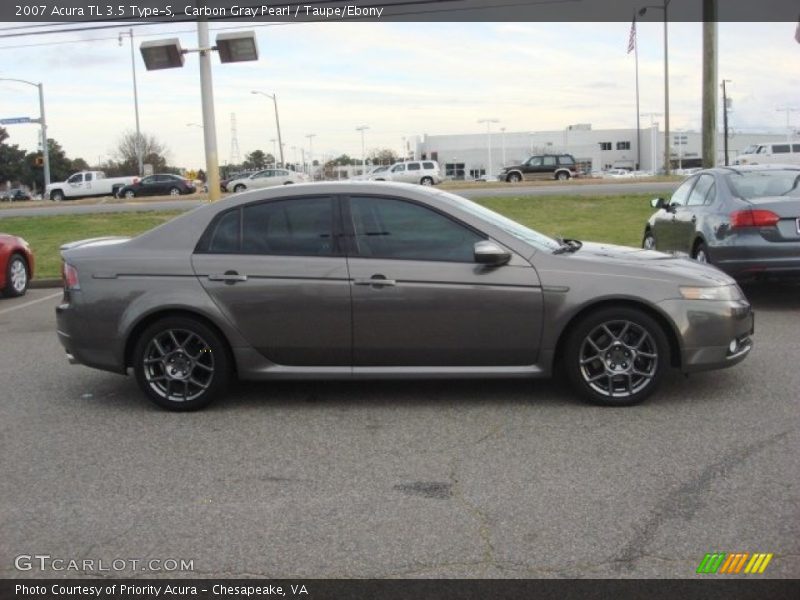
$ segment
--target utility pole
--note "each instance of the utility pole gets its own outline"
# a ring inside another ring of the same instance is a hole
[[[356,128],[356,131],[360,131],[361,135],[361,153],[362,171],[361,173],[362,177],[366,175],[365,164],[365,136],[364,132],[369,129],[369,126],[363,125]]]
[[[492,167],[491,133],[491,123],[498,123],[500,120],[492,118],[493,119],[482,119],[477,122],[480,123],[486,123],[487,127],[487,160],[488,160],[484,175],[487,181],[489,180],[490,174]]]
[[[309,134],[305,136],[309,141],[309,173],[313,182],[314,179],[313,168],[313,139],[317,134]]]
[[[133,30],[131,27],[128,32],[120,32],[118,39],[119,44],[121,47],[123,35],[128,35],[130,40],[130,48],[133,86],[135,115],[136,136],[135,151],[137,159],[139,176],[143,176],[143,157],[142,138],[140,129],[140,125],[136,71],[134,47],[134,39]]]
[[[713,168],[716,163],[716,139],[717,119],[716,115],[717,95],[717,0],[703,0],[703,48],[702,97],[702,168]]]
[[[197,22],[202,111],[205,153],[206,157],[206,181],[208,189],[208,198],[210,202],[218,201],[221,195],[215,119],[211,62],[210,54],[212,50],[209,40],[209,34],[208,21],[202,20]]]
[[[728,139],[729,135],[728,120],[728,100],[727,96],[726,83],[732,80],[723,79],[721,85],[723,92],[723,132],[724,154],[724,162],[725,166],[729,166]]]
[[[800,112],[800,109],[794,107],[790,107],[786,107],[778,108],[777,111],[786,113],[786,127],[787,141],[791,141],[792,137],[792,131],[790,121],[790,112]]]

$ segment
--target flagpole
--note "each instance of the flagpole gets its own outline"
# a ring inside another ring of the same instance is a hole
[[[638,32],[636,32],[636,36],[634,40],[635,64],[636,76],[635,74],[636,82],[636,96],[637,142],[637,161],[636,170],[641,170],[641,145],[640,114],[639,91],[639,76],[638,53]],[[634,13],[633,21],[635,27],[635,15]],[[655,164],[653,167],[655,173]]]

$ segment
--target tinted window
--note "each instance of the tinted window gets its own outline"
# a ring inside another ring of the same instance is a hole
[[[793,144],[792,147],[792,151],[795,153],[800,153],[800,144]]]
[[[242,252],[249,254],[297,255],[329,255],[333,253],[332,234],[333,212],[333,201],[329,198],[297,198],[249,205],[243,208],[242,241]]]
[[[790,145],[788,144],[776,144],[774,145],[773,146],[773,153],[789,153],[790,151]]]
[[[541,166],[542,164],[542,157],[532,157],[529,161],[529,165],[532,166]]]
[[[563,156],[559,157],[559,164],[564,165],[571,166],[575,164],[573,157],[569,156]]]
[[[733,194],[744,199],[774,196],[785,196],[796,197],[800,196],[800,172],[796,170],[771,170],[767,171],[744,171],[726,175],[726,179]]]
[[[432,162],[424,162],[423,165],[424,169],[430,170],[431,169],[436,169],[436,167],[434,163]]]
[[[85,181],[90,182],[88,181],[92,181],[92,177],[93,178],[91,173],[86,173],[85,177]]]
[[[68,179],[68,183],[78,183],[83,181],[83,175],[81,174],[78,174],[74,175]]]
[[[145,177],[141,180],[141,184],[145,185],[152,184],[156,181],[154,176],[147,176],[149,177]]]
[[[399,164],[392,168],[392,172],[397,172],[406,170],[405,169],[405,164]]]
[[[670,204],[682,206],[686,205],[690,191],[697,179],[695,178],[691,178],[682,184],[673,194],[671,199]]]
[[[543,165],[546,166],[555,166],[556,164],[556,157],[554,156],[545,156],[543,159]]]
[[[708,175],[702,175],[692,190],[687,203],[688,206],[699,206],[706,203],[707,193],[714,183],[713,177]]]
[[[207,253],[235,253],[239,252],[240,244],[240,211],[236,209],[225,214],[222,218],[218,220],[210,237]]]
[[[483,238],[471,230],[428,208],[406,201],[385,198],[355,197],[351,200],[351,209],[359,255],[366,257],[437,261],[474,262],[474,244]]]
[[[421,168],[419,163],[409,163],[408,166],[408,170],[411,171],[417,171]]]

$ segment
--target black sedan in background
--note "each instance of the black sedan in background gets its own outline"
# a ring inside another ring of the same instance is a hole
[[[168,195],[178,195],[195,193],[196,189],[193,183],[177,175],[171,174],[154,174],[143,178],[132,184],[121,188],[118,194],[119,197],[130,198],[141,196]]]
[[[660,197],[650,203],[658,210],[649,219],[644,231],[643,248],[692,257],[700,262],[711,263],[739,280],[762,278],[800,278],[800,168],[791,166],[764,165],[745,167],[740,166],[709,169],[690,177],[679,186],[668,201]]]

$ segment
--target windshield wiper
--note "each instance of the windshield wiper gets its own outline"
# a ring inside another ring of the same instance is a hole
[[[558,248],[553,251],[553,254],[561,254],[569,252],[571,253],[576,251],[580,249],[583,245],[581,241],[573,239],[566,239],[556,238],[560,245]]]

